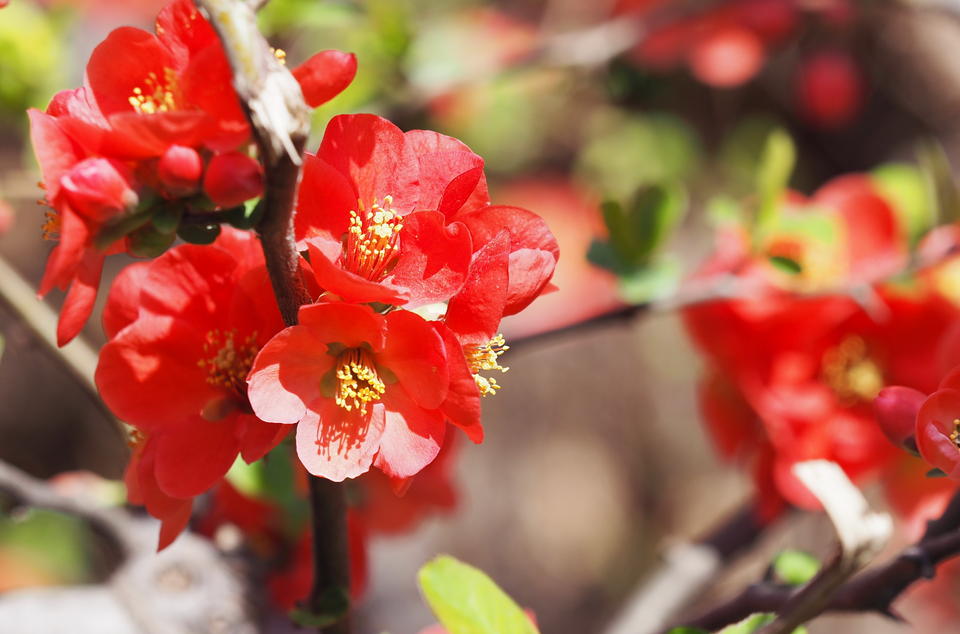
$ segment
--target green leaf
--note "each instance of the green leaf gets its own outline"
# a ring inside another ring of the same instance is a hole
[[[808,553],[796,550],[785,550],[777,555],[773,562],[772,567],[778,579],[787,584],[797,586],[805,584],[817,574],[821,565],[817,559]]]
[[[222,216],[229,224],[238,229],[247,230],[254,228],[259,222],[263,215],[264,207],[261,199],[255,202],[249,200],[247,204],[222,211]]]
[[[157,230],[151,225],[146,225],[129,234],[129,245],[128,249],[131,254],[142,257],[157,257],[166,251],[173,243],[176,236],[172,233],[163,233]]]
[[[661,184],[642,189],[635,198],[628,212],[628,218],[632,241],[636,245],[635,250],[631,255],[631,261],[639,263],[645,261],[668,239],[686,211],[686,191],[678,185],[671,186]]]
[[[418,576],[419,585],[427,601],[437,618],[450,634],[537,634],[538,630],[520,607],[495,584],[488,576],[478,569],[463,563],[448,555],[440,555],[420,569]]]
[[[775,255],[769,257],[770,263],[776,268],[786,273],[794,275],[802,273],[802,267],[800,263],[790,258],[783,256]]]
[[[213,243],[220,234],[221,228],[219,224],[212,223],[210,224],[186,224],[182,225],[178,228],[177,235],[187,242],[192,244],[205,245]]]
[[[700,628],[683,626],[670,629],[666,634],[711,634],[706,630]]]
[[[143,226],[149,222],[151,218],[151,210],[144,210],[136,213],[125,215],[103,226],[94,239],[94,246],[101,250],[105,250],[118,240]]]
[[[153,214],[151,221],[154,229],[160,233],[165,234],[175,234],[180,222],[184,210],[183,205],[171,202],[171,203],[160,205]]]
[[[589,246],[587,253],[587,258],[589,262],[598,267],[618,274],[623,271],[623,264],[618,252],[610,242],[594,239]]]
[[[930,478],[941,478],[946,477],[949,475],[942,470],[938,468],[933,468],[928,471],[925,475]]]
[[[632,304],[641,304],[668,296],[677,290],[682,273],[679,263],[673,260],[663,260],[642,268],[620,278],[618,291],[625,301]]]
[[[927,180],[923,173],[914,166],[904,163],[888,163],[875,168],[871,173],[871,178],[883,197],[891,203],[901,225],[905,227],[912,243],[916,242],[935,222],[935,207]]]
[[[782,196],[787,186],[795,164],[796,152],[793,142],[789,135],[780,128],[770,133],[767,139],[757,175],[756,185],[759,201],[759,206],[756,219],[756,225],[761,230],[773,223],[776,218]]]

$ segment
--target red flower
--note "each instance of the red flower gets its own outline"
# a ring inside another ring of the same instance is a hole
[[[930,465],[941,470],[951,479],[960,479],[960,368],[956,368],[945,377],[936,390],[920,406],[916,419],[916,444],[922,458]]]
[[[456,385],[451,385],[443,342],[428,322],[408,311],[394,311],[382,316],[366,306],[336,303],[304,306],[299,311],[299,324],[282,331],[259,352],[249,378],[249,396],[254,412],[264,421],[297,425],[298,455],[309,472],[338,482],[367,472],[372,463],[393,478],[411,477],[435,458],[445,434],[444,414],[438,409]]]
[[[110,340],[101,351],[95,380],[106,404],[119,417],[148,435],[153,460],[139,469],[149,469],[156,485],[167,496],[185,500],[206,490],[227,472],[239,453],[248,463],[260,458],[283,437],[284,429],[263,423],[254,416],[247,399],[245,377],[258,350],[281,326],[257,242],[253,235],[226,229],[213,247],[186,245],[174,248],[151,263],[128,267],[115,282],[105,309],[104,324]]]
[[[472,252],[477,251],[504,229],[510,236],[510,297],[506,313],[518,312],[545,290],[560,253],[555,240],[540,217],[523,209],[489,205],[482,159],[457,140],[442,135],[420,130],[403,133],[390,122],[372,115],[352,115],[333,118],[316,155],[307,155],[297,211],[297,238],[306,242],[318,285],[349,302],[375,302],[412,306],[448,300],[463,285]]]

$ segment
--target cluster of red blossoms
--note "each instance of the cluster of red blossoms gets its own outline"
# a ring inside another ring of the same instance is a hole
[[[105,402],[118,417],[135,428],[134,453],[126,474],[129,497],[163,520],[161,547],[176,537],[190,518],[193,498],[217,485],[238,457],[253,463],[279,444],[295,424],[297,455],[309,473],[336,481],[360,476],[376,465],[400,492],[441,452],[448,422],[460,427],[473,442],[481,442],[480,399],[500,387],[489,373],[506,370],[497,361],[507,346],[497,330],[502,316],[516,313],[547,290],[559,255],[556,241],[540,217],[524,209],[490,204],[482,159],[461,142],[435,132],[402,130],[374,115],[339,115],[329,123],[317,153],[307,154],[295,212],[301,278],[315,301],[300,308],[298,325],[283,328],[258,238],[248,230],[259,220],[251,200],[261,193],[261,166],[251,154],[251,133],[231,84],[231,70],[212,27],[188,0],[174,0],[158,17],[155,34],[125,27],[115,31],[92,53],[84,87],[58,94],[45,113],[31,111],[32,137],[42,167],[52,235],[59,235],[40,291],[69,286],[58,333],[61,344],[76,335],[91,312],[105,255],[120,252],[156,258],[126,267],[110,289],[102,321],[109,340],[101,352],[95,380]],[[292,71],[310,105],[322,104],[349,84],[357,67],[352,55],[327,50]],[[173,246],[177,236],[190,243]]]
[[[916,520],[939,511],[954,487],[949,481],[923,478],[930,466],[890,444],[874,412],[874,400],[887,384],[909,386],[909,394],[934,392],[945,373],[959,361],[960,305],[950,281],[956,274],[957,259],[944,256],[944,234],[931,234],[915,256],[932,264],[913,277],[885,281],[904,268],[907,260],[907,236],[892,205],[867,176],[851,175],[833,179],[808,200],[796,194],[786,196],[779,226],[752,244],[744,231],[734,228],[721,232],[717,252],[698,274],[704,280],[716,275],[733,276],[744,291],[744,299],[718,301],[688,308],[683,315],[689,332],[710,363],[700,391],[701,410],[722,456],[750,464],[765,514],[772,517],[787,503],[810,508],[818,503],[790,471],[796,462],[819,458],[835,461],[856,481],[880,476],[891,504],[918,528]],[[932,438],[942,450],[955,432],[960,408],[954,408],[947,419],[937,410],[939,437],[916,438],[922,454]],[[903,416],[902,398],[892,407],[881,397],[879,408],[893,416]],[[798,264],[799,272],[780,270],[774,261],[786,257]],[[930,416],[944,397],[934,395],[924,411]],[[960,462],[960,451],[953,440],[953,466]],[[944,383],[950,394],[957,379]]]

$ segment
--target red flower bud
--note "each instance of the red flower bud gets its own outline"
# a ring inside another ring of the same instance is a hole
[[[250,157],[239,152],[230,152],[214,156],[207,168],[204,178],[204,189],[211,200],[221,207],[234,207],[241,204],[247,200],[258,196],[262,193],[263,181],[262,169],[259,163]]]
[[[911,448],[915,447],[914,435],[916,427],[917,414],[927,395],[915,389],[903,386],[890,386],[881,390],[874,400],[874,409],[876,417],[881,429],[890,441],[898,446]]]
[[[120,163],[104,158],[88,158],[74,165],[61,179],[61,187],[68,203],[73,210],[90,221],[101,223],[123,213],[137,204],[138,200],[137,194],[131,189],[127,171]]]
[[[326,50],[316,54],[291,72],[299,83],[305,100],[311,107],[317,107],[328,101],[340,93],[352,82],[357,70],[357,62],[355,54],[334,50]]]
[[[203,170],[202,160],[197,151],[192,148],[177,145],[173,145],[167,149],[159,161],[157,168],[158,178],[169,194],[178,197],[190,195],[195,192],[199,185]]]
[[[799,107],[805,116],[814,124],[824,128],[836,128],[847,124],[859,111],[862,103],[864,89],[860,71],[855,63],[847,53],[838,51],[824,51],[814,55],[802,63],[796,78],[796,93]]]

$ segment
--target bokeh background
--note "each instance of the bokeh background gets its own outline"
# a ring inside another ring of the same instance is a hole
[[[263,29],[294,63],[325,47],[354,51],[360,60],[357,78],[348,90],[315,113],[314,148],[329,117],[341,112],[376,112],[407,128],[431,128],[460,138],[485,158],[494,202],[530,208],[545,217],[560,241],[562,256],[555,282],[560,289],[503,325],[510,342],[502,391],[484,402],[487,439],[481,447],[462,444],[456,469],[457,507],[427,519],[408,536],[377,539],[372,542],[370,587],[358,610],[358,631],[411,634],[433,621],[414,584],[417,568],[438,552],[448,552],[487,571],[517,602],[534,610],[544,633],[601,632],[656,562],[664,545],[700,534],[748,499],[747,477],[719,462],[699,418],[694,392],[700,363],[676,316],[667,311],[566,329],[639,297],[585,260],[589,244],[604,231],[597,207],[602,199],[626,199],[646,185],[668,185],[684,191],[688,208],[649,285],[666,288],[692,270],[711,248],[710,201],[751,191],[763,141],[776,126],[790,131],[799,151],[792,186],[808,193],[836,174],[873,169],[890,161],[916,162],[917,148],[934,140],[954,160],[960,147],[960,8],[954,2],[869,0],[511,0],[272,0],[262,14]],[[79,85],[90,50],[115,26],[149,27],[162,1],[14,0],[0,12],[0,256],[35,289],[51,244],[40,239],[43,217],[24,109],[44,106],[56,90]],[[0,366],[0,458],[41,477],[82,469],[117,480],[128,452],[109,415],[7,304],[0,313],[5,348]],[[0,519],[0,590],[96,581],[104,575],[82,521],[36,512],[26,520]],[[788,544],[822,554],[829,548],[830,528],[821,517],[803,516],[770,531],[754,554],[737,563],[713,591],[724,594],[759,576],[772,553]],[[926,632],[926,603],[903,606],[914,626],[895,626],[875,617],[822,618],[811,632]],[[83,335],[95,349],[104,339],[96,318]],[[21,632],[4,619],[4,598],[0,596],[0,631]],[[274,619],[271,631],[283,631],[282,619]],[[116,260],[107,278],[125,264]],[[60,295],[45,300],[56,309]]]

